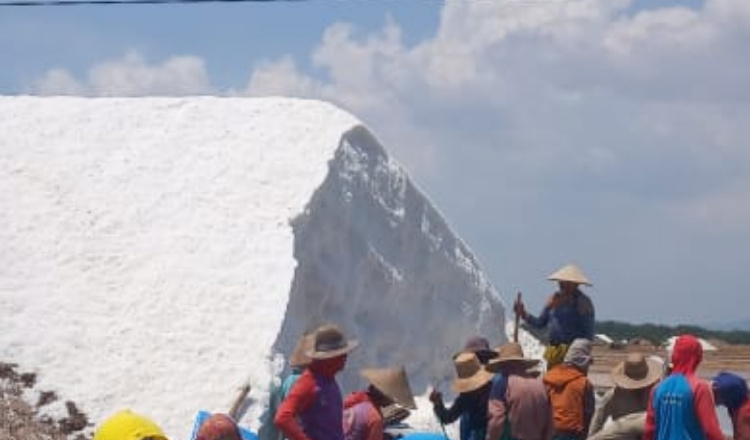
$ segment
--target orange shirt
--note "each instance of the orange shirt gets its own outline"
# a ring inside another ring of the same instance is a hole
[[[578,437],[585,438],[594,409],[595,404],[593,387],[585,373],[575,367],[565,364],[560,364],[555,366],[546,373],[543,380],[547,388],[552,408],[554,427],[556,431],[561,431],[573,434]]]

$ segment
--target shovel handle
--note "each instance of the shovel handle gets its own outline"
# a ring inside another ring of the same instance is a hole
[[[513,333],[513,342],[518,343],[518,337],[519,325],[520,317],[517,311],[517,305],[521,302],[522,298],[522,293],[518,290],[516,299],[514,305],[514,311],[515,315]]]
[[[239,415],[239,412],[251,389],[251,385],[249,383],[245,383],[240,389],[236,398],[231,407],[229,411],[229,415],[232,419],[236,421]]]

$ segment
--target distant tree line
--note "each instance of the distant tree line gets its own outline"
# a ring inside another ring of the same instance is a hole
[[[705,339],[717,339],[732,344],[750,344],[750,331],[730,330],[732,331],[722,331],[710,330],[699,326],[691,325],[680,325],[674,326],[658,325],[649,323],[643,324],[633,324],[616,321],[597,321],[595,325],[595,332],[604,334],[617,341],[626,339],[641,338],[648,340],[656,345],[660,345],[670,337],[685,333],[689,333]]]

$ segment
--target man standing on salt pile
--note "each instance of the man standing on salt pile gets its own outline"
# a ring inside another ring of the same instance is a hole
[[[662,375],[663,363],[659,363],[656,359],[648,358],[642,353],[630,353],[625,360],[614,367],[611,373],[611,378],[615,386],[603,396],[593,417],[589,431],[589,440],[639,440],[643,437],[646,417],[646,411],[653,386],[660,380]],[[605,426],[605,422],[611,416],[612,422]]]
[[[672,366],[671,373],[654,388],[648,405],[645,429],[643,440],[724,440],[718,421],[710,386],[696,375],[697,369],[702,360],[703,352],[700,342],[693,335],[680,335],[675,342],[671,358]]]
[[[398,368],[364,369],[360,371],[360,375],[368,381],[369,385],[366,390],[351,393],[344,401],[344,431],[346,440],[384,440],[385,419],[383,413],[383,409],[395,403],[406,409],[417,409],[404,367]]]
[[[336,374],[345,368],[348,353],[358,345],[357,340],[347,340],[336,325],[327,324],[320,327],[315,331],[313,349],[307,352],[311,362],[294,385],[278,410],[274,422],[289,440],[344,440],[343,421],[343,402],[339,386],[335,379]]]
[[[575,339],[582,338],[593,340],[594,334],[594,307],[591,299],[580,290],[581,285],[591,286],[589,280],[577,266],[570,264],[551,274],[547,279],[558,282],[559,290],[550,297],[538,317],[527,313],[524,303],[519,299],[514,305],[514,312],[533,328],[548,328],[548,343],[544,355],[548,369],[563,361],[568,347]]]

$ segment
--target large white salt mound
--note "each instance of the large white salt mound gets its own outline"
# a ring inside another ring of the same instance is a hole
[[[152,417],[175,439],[187,439],[196,410],[226,411],[240,385],[248,379],[253,386],[243,422],[257,429],[271,386],[283,372],[286,355],[301,331],[331,320],[361,342],[340,379],[344,393],[365,384],[356,374],[359,367],[405,364],[416,393],[422,393],[430,382],[453,378],[450,356],[472,334],[484,334],[496,345],[504,341],[504,306],[468,248],[368,130],[353,116],[326,103],[291,99],[177,98],[109,99],[0,97],[0,244],[0,360],[11,360],[38,373],[40,389],[51,389],[72,400],[96,422],[126,406]]]

